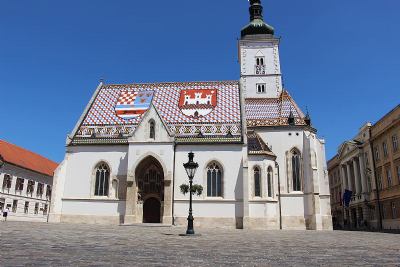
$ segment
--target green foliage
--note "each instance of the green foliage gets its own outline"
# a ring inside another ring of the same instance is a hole
[[[201,196],[203,191],[203,187],[201,185],[195,184],[193,185],[192,186],[192,195],[197,194],[197,196]],[[185,196],[189,191],[189,185],[185,184],[181,184],[183,185],[180,185],[180,190]]]
[[[189,189],[189,185],[185,184],[181,184],[183,185],[180,185],[180,190],[182,194],[186,195],[188,193]]]

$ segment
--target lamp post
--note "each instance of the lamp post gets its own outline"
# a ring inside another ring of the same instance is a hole
[[[183,164],[184,167],[189,178],[189,189],[190,199],[189,214],[187,219],[188,223],[187,232],[186,230],[186,235],[193,235],[195,234],[193,224],[192,205],[192,190],[193,178],[195,175],[196,171],[198,167],[198,163],[197,163],[193,161],[194,155],[193,151],[192,152],[188,153],[189,162]]]

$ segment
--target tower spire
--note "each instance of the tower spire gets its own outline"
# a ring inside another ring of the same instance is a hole
[[[250,17],[250,23],[243,28],[241,32],[241,34],[242,38],[248,35],[266,34],[273,35],[274,33],[274,28],[271,26],[265,23],[263,19],[263,7],[261,3],[261,0],[250,0],[250,5],[249,9]]]

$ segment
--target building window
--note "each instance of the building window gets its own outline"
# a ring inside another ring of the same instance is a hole
[[[292,153],[291,161],[292,165],[292,190],[295,191],[300,191],[302,190],[300,172],[300,158],[301,160],[300,153],[296,150],[295,149]]]
[[[25,201],[24,209],[24,213],[27,214],[28,214],[29,210],[29,202],[27,201]]]
[[[387,143],[385,142],[383,142],[382,145],[384,157],[387,157],[388,155],[388,150]]]
[[[39,203],[35,203],[34,214],[38,214],[39,210]]]
[[[367,179],[368,183],[367,181],[368,187],[367,192],[371,192],[372,190],[372,186],[371,175],[370,177],[368,174]]]
[[[273,197],[273,172],[271,167],[268,167],[267,174],[267,183],[268,197]]]
[[[392,219],[396,219],[397,217],[397,215],[396,206],[394,202],[391,202],[391,207]]]
[[[94,195],[97,196],[108,196],[109,188],[109,184],[110,172],[109,168],[105,163],[101,163],[96,169],[95,191]]]
[[[210,197],[222,197],[222,170],[220,166],[216,163],[211,163],[207,168],[207,196]]]
[[[17,178],[16,183],[15,190],[18,191],[22,191],[24,186],[24,179],[22,178]]]
[[[380,160],[380,156],[379,149],[378,147],[375,147],[375,158],[377,161]]]
[[[47,185],[46,188],[46,198],[49,199],[51,198],[51,192],[52,194],[51,185]]]
[[[257,84],[257,93],[265,93],[266,91],[266,84]]]
[[[149,124],[149,133],[150,131],[149,136],[150,139],[155,139],[155,123],[154,121],[150,121]]]
[[[377,171],[377,178],[378,190],[382,190],[382,175],[380,170],[378,173]]]
[[[43,184],[42,183],[38,183],[37,192],[37,197],[42,197],[43,193]]]
[[[4,176],[2,188],[3,190],[7,189],[8,191],[11,187],[12,179],[10,175],[6,174]]]
[[[395,136],[392,136],[392,141],[393,151],[397,151],[398,149],[398,140],[397,135],[393,135]]]
[[[27,190],[27,194],[31,194],[31,195],[33,194],[35,182],[33,180],[29,180],[28,183]]]
[[[47,215],[48,209],[48,204],[44,204],[43,213],[43,215]]]
[[[369,161],[368,154],[366,151],[365,154],[364,154],[366,166],[369,166]]]
[[[375,220],[375,208],[376,207],[372,206],[369,208],[370,220]]]
[[[17,212],[18,200],[13,200],[12,208],[12,212],[15,213]]]
[[[386,170],[387,182],[387,186],[390,187],[392,186],[392,176],[390,168],[387,168]]]
[[[382,204],[381,205],[382,219],[386,219],[386,205]]]
[[[397,174],[398,182],[400,185],[400,165],[396,167],[397,171]]]
[[[259,168],[257,167],[255,167],[254,170],[254,196],[257,197],[261,197],[261,179],[260,175],[261,173]]]

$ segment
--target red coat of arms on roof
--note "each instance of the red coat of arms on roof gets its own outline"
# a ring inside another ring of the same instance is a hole
[[[217,95],[218,89],[193,89],[191,90],[182,90],[180,93],[179,107],[182,113],[187,116],[196,118],[203,117],[207,115],[213,111],[217,105]]]
[[[146,112],[149,108],[152,101],[153,96],[154,92],[152,91],[141,91],[137,92],[133,91],[122,91],[119,96],[117,103],[115,107],[115,111],[117,116],[126,120],[135,118],[140,116]]]

